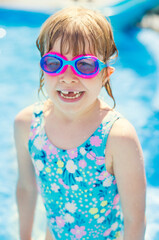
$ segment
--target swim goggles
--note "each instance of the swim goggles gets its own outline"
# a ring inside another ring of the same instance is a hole
[[[98,58],[92,55],[80,55],[75,57],[70,61],[64,56],[58,53],[54,52],[48,52],[41,58],[40,65],[42,70],[46,73],[52,76],[56,76],[64,73],[69,65],[70,65],[72,70],[74,74],[80,77],[88,79],[91,78],[95,77],[102,69],[108,66],[108,65],[99,60]]]

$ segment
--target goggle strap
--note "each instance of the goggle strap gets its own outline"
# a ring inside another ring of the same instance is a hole
[[[108,67],[108,64],[106,64],[100,61],[99,68],[100,66],[100,70],[101,70],[106,67]]]

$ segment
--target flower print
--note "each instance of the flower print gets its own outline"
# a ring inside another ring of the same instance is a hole
[[[49,173],[51,172],[51,169],[48,167],[46,167],[45,170],[48,174]]]
[[[50,144],[49,140],[46,140],[46,143],[43,147],[43,148],[48,156],[49,155],[51,154],[51,153],[55,155],[57,154],[57,149],[51,144]]]
[[[36,126],[35,127],[37,131],[37,133],[43,133],[44,131],[42,123],[41,125],[36,124],[38,125]]]
[[[99,136],[92,136],[90,139],[91,145],[96,146],[100,146],[102,142],[102,139],[99,138]]]
[[[33,128],[31,132],[30,130],[29,137],[29,139],[33,140],[35,136],[36,130],[36,128]]]
[[[103,173],[102,171],[98,178],[99,180],[103,180],[110,175],[107,171],[103,171]]]
[[[78,185],[73,185],[71,186],[72,190],[77,190],[78,189]]]
[[[91,160],[94,160],[96,156],[97,155],[93,152],[91,150],[88,154],[87,152],[87,158]]]
[[[80,227],[78,226],[76,224],[74,229],[71,229],[71,233],[75,235],[76,235],[77,240],[78,239],[81,239],[85,234],[86,236],[86,231],[84,231],[85,229],[85,227],[83,226]]]
[[[71,159],[73,159],[77,157],[77,148],[74,149],[68,150],[67,149],[68,154]]]
[[[40,175],[39,171],[35,165],[35,172],[38,177]]]
[[[65,223],[61,216],[60,217],[56,217],[56,223],[59,227],[63,227],[65,224]]]
[[[120,216],[120,212],[119,211],[116,213],[116,217]],[[119,210],[119,208],[117,206],[115,209]],[[114,210],[114,207],[113,208]]]
[[[55,222],[55,219],[54,218],[50,218],[50,222],[53,223]]]
[[[102,213],[103,213],[107,210],[104,208],[99,211]]]
[[[62,178],[59,178],[58,180],[61,185],[63,185],[63,181]]]
[[[114,205],[112,209],[114,209],[119,210],[120,208],[118,205]],[[118,213],[115,215],[118,216]]]
[[[104,182],[103,181],[103,186],[106,187],[112,186],[111,185],[113,180],[113,176],[109,176],[111,177],[106,178]]]
[[[115,231],[117,229],[118,225],[118,223],[116,222],[111,225],[111,230]]]
[[[34,130],[35,128],[38,129],[37,125],[38,125],[36,121],[33,123]]]
[[[86,152],[86,151],[84,147],[82,147],[80,148],[80,152],[83,156]]]
[[[121,234],[120,230],[119,232],[118,230],[115,235],[116,238],[119,238]]]
[[[111,232],[111,229],[110,228],[108,229],[104,232],[103,236],[109,236]]]
[[[108,216],[111,211],[110,209],[106,211],[105,216]]]
[[[97,165],[101,165],[105,164],[105,158],[103,157],[97,157],[96,165],[97,163]]]
[[[87,165],[86,161],[85,160],[81,160],[79,161],[79,165],[81,168],[85,168]]]
[[[54,184],[51,184],[51,188],[54,192],[58,192],[59,187],[60,188],[56,183],[52,183]]]
[[[75,213],[76,209],[77,209],[76,204],[72,202],[72,203],[69,202],[65,204],[65,207],[69,212],[74,213]]]
[[[67,165],[66,163],[66,168],[68,172],[72,173],[76,173],[75,172],[77,168],[77,167],[72,160],[68,160]]]
[[[117,194],[114,198],[113,203],[114,205],[118,204],[119,200],[119,194]]]
[[[94,215],[95,220],[96,219],[100,217],[99,216],[101,215],[98,214]]]
[[[35,163],[36,167],[39,171],[42,171],[44,167],[44,165],[41,160],[37,160]]]
[[[62,179],[63,178],[59,178],[58,180],[60,184],[64,186],[65,189],[69,189],[69,186],[64,183]]]
[[[49,147],[49,148],[52,154],[53,153],[55,156],[57,153],[57,148],[54,146],[50,144]]]
[[[30,139],[33,135],[33,130],[35,133],[35,129],[34,128],[31,132],[30,130],[29,137]]]
[[[83,181],[83,178],[81,177],[75,177],[75,180],[79,182]]]
[[[107,205],[109,203],[106,201],[102,201],[100,205],[103,207]]]
[[[68,213],[66,213],[64,217],[65,222],[72,223],[74,222],[74,217],[73,217]]]
[[[117,182],[116,181],[116,178],[113,182],[114,186]]]
[[[59,229],[57,234],[58,236],[58,238],[61,238],[61,236],[59,232]],[[56,231],[57,231],[57,230],[56,229]]]
[[[39,136],[35,139],[34,144],[34,145],[37,149],[41,150],[45,144],[45,139],[43,137]]]
[[[58,168],[57,171],[58,174],[62,174],[63,172],[61,168]]]
[[[63,184],[63,185],[65,189],[69,189],[70,187],[64,183]]]
[[[97,199],[95,198],[92,199],[93,202],[97,202]]]
[[[64,165],[63,161],[59,160],[58,160],[57,164],[59,168],[62,168]]]
[[[98,208],[92,208],[88,211],[92,214],[96,214],[98,212]]]
[[[105,219],[105,217],[101,216],[103,217],[98,218],[97,222],[100,223],[102,223]]]

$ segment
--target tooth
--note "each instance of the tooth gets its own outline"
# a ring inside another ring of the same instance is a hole
[[[73,99],[77,98],[82,94],[79,93],[75,95],[77,96],[71,97],[63,95],[62,90],[61,92],[61,96],[67,99]]]
[[[68,94],[70,92],[66,91],[60,91],[64,94]]]

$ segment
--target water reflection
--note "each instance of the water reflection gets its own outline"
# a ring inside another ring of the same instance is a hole
[[[0,38],[1,38],[5,37],[6,33],[6,30],[4,28],[0,28]]]

